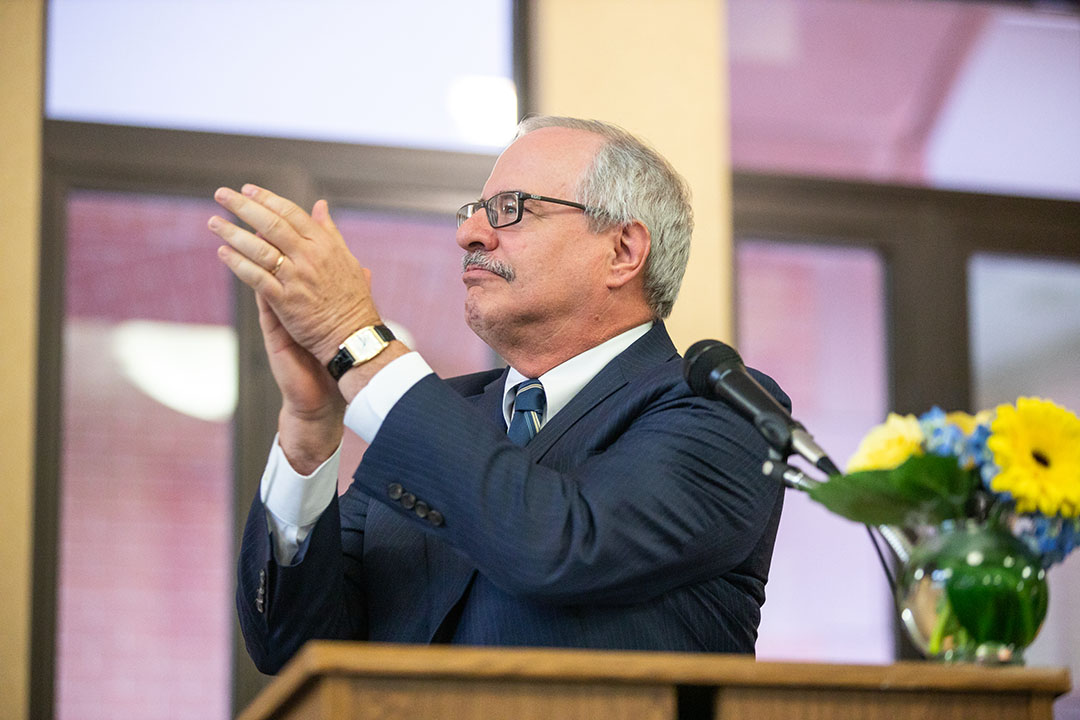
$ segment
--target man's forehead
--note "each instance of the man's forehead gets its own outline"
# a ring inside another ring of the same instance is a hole
[[[582,175],[604,142],[604,138],[594,133],[577,129],[557,127],[549,127],[536,130],[517,139],[500,155],[484,188],[484,198],[504,190],[520,190],[542,194],[568,191],[574,189]]]

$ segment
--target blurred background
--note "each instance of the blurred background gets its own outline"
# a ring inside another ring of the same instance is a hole
[[[218,263],[207,223],[215,187],[256,181],[307,206],[324,196],[355,254],[372,270],[379,309],[442,376],[483,369],[498,361],[464,326],[453,213],[476,195],[520,116],[529,111],[591,116],[615,122],[653,142],[692,182],[698,224],[687,283],[669,325],[680,349],[705,336],[736,342],[746,362],[770,374],[791,394],[796,415],[840,462],[888,411],[978,410],[1034,393],[1080,411],[1080,10],[1073,2],[953,2],[945,0],[770,0],[374,2],[254,0],[6,0],[0,6],[4,153],[0,265],[14,276],[3,292],[4,361],[4,525],[14,537],[2,556],[15,578],[4,604],[0,713],[11,718],[227,718],[264,684],[237,640],[233,605],[235,548],[274,430],[279,399],[265,367],[251,299]],[[758,644],[758,658],[885,664],[910,653],[897,637],[889,591],[863,530],[788,492]],[[1065,600],[1080,589],[1080,561],[1074,556],[1051,572],[1051,612],[1027,662],[1068,666],[1080,678],[1080,606]],[[1058,701],[1058,718],[1080,718],[1080,694]],[[342,484],[365,448],[351,438]]]

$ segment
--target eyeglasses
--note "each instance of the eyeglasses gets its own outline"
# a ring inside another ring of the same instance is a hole
[[[505,191],[497,194],[485,201],[474,202],[463,205],[457,212],[457,222],[458,228],[477,212],[483,208],[486,212],[487,218],[492,228],[500,228],[515,224],[522,219],[525,200],[542,201],[564,205],[580,209],[587,212],[591,209],[582,204],[570,201],[526,193],[521,191]]]

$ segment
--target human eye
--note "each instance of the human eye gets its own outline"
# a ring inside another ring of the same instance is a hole
[[[498,227],[514,223],[518,218],[518,200],[515,194],[511,193],[502,193],[493,197],[489,202],[494,211],[497,221],[494,225]]]
[[[516,195],[511,193],[505,193],[496,198],[497,202],[496,207],[500,215],[513,217],[517,215],[519,201]]]

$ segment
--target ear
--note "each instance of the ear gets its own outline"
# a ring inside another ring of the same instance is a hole
[[[607,283],[609,290],[621,287],[643,274],[645,264],[651,249],[651,235],[647,227],[639,219],[613,229],[613,250]]]

